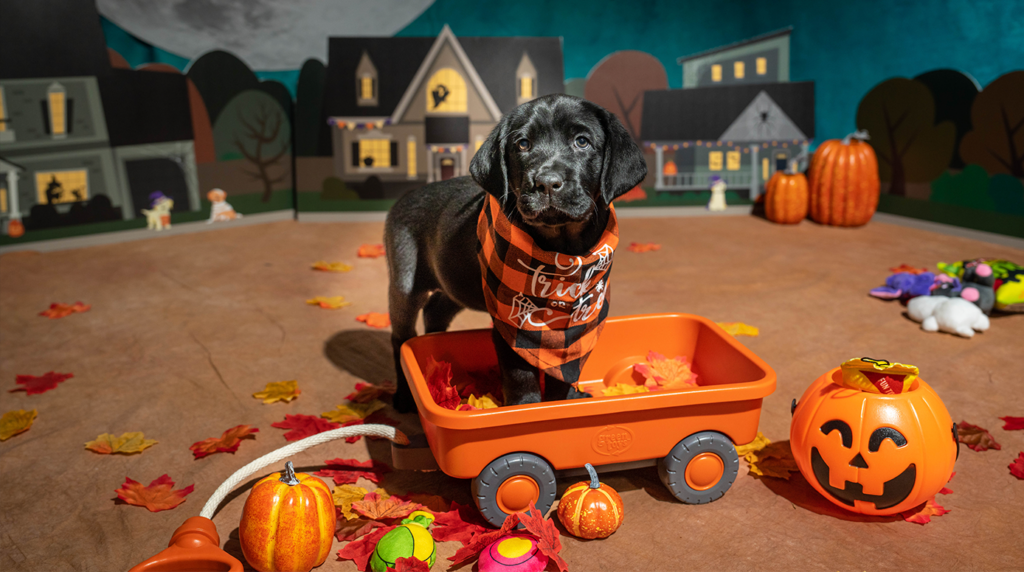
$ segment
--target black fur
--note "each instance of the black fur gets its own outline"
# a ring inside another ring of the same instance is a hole
[[[394,404],[400,412],[416,408],[398,358],[401,345],[416,334],[416,318],[422,308],[426,333],[444,331],[463,307],[486,312],[478,259],[477,221],[487,192],[498,198],[511,221],[528,232],[543,249],[574,255],[586,254],[606,228],[610,202],[643,181],[647,170],[642,153],[613,114],[585,100],[557,93],[521,105],[504,116],[475,155],[470,166],[471,176],[431,184],[407,194],[394,205],[387,218],[385,236],[390,276],[389,305],[398,388]],[[537,370],[515,353],[497,333],[494,337],[506,405],[585,396],[549,377],[544,397],[540,395]]]

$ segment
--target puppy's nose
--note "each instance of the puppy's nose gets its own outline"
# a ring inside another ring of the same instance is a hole
[[[545,173],[538,176],[535,182],[535,191],[539,192],[543,192],[549,195],[559,190],[563,183],[562,177],[555,173]]]

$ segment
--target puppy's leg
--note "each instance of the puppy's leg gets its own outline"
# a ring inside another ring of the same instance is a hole
[[[410,339],[416,336],[416,322],[420,309],[426,304],[428,293],[424,292],[403,292],[393,284],[389,289],[389,312],[392,324],[392,336],[393,354],[396,370],[396,393],[393,400],[393,404],[397,411],[404,413],[414,411],[416,407],[407,379],[401,365],[400,356],[401,346]]]
[[[502,385],[504,400],[504,405],[515,405],[541,402],[542,400],[537,370],[516,353],[505,341],[496,330],[492,330],[492,336],[502,377]]]
[[[446,294],[442,291],[436,291],[431,296],[423,309],[423,318],[426,333],[443,332],[447,330],[455,316],[464,308],[453,300]]]

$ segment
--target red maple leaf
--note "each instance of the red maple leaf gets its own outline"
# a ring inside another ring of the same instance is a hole
[[[499,401],[503,401],[502,386],[502,382],[500,370],[496,365],[484,371],[472,371],[467,373],[471,381],[462,388],[459,393],[462,398],[468,398],[471,394],[481,398],[489,393]]]
[[[935,502],[934,495],[930,500],[916,508],[900,513],[908,523],[909,522],[923,525],[930,522],[932,516],[942,516],[950,511]]]
[[[142,506],[153,512],[173,509],[184,501],[186,496],[193,492],[194,484],[179,490],[172,490],[175,484],[168,475],[164,474],[151,482],[148,486],[143,486],[139,483],[126,477],[125,482],[120,489],[116,489],[117,497],[130,505]]]
[[[86,305],[79,301],[73,304],[52,303],[48,309],[38,315],[47,317],[50,319],[56,319],[65,317],[75,313],[87,312],[91,307],[91,305]]]
[[[527,531],[538,539],[538,549],[551,560],[555,562],[561,572],[566,572],[568,568],[567,563],[558,555],[562,548],[558,531],[552,520],[545,519],[540,511],[531,502],[529,511],[519,515],[519,519]]]
[[[1001,429],[1008,430],[1020,430],[1024,429],[1024,417],[1017,417],[1008,416],[999,418],[1005,423]]]
[[[431,396],[437,405],[445,409],[456,410],[460,403],[461,399],[457,390],[451,383],[453,376],[450,363],[444,361],[438,362],[433,357],[429,357],[425,368],[426,380]]]
[[[1001,445],[996,442],[988,430],[962,420],[957,426],[957,435],[959,442],[965,444],[969,448],[975,451],[984,451],[990,449],[1001,450]]]
[[[359,477],[380,484],[383,475],[391,470],[389,466],[376,460],[369,460],[361,462],[351,459],[336,459],[326,460],[327,468],[316,472],[316,476],[331,477],[336,485],[355,484]]]
[[[39,377],[28,375],[16,375],[16,384],[24,386],[9,390],[11,392],[24,391],[29,395],[41,394],[56,388],[57,384],[75,376],[70,373],[58,373],[51,371]]]
[[[377,528],[383,527],[388,525],[378,521],[366,519],[357,519],[347,520],[343,517],[338,517],[338,527],[336,531],[336,537],[338,541],[351,541],[356,540]]]
[[[375,385],[363,382],[357,382],[353,391],[344,398],[350,402],[366,404],[385,395],[395,394],[396,388],[393,383],[385,381],[382,385]]]
[[[341,549],[338,553],[338,557],[343,560],[352,560],[359,570],[368,570],[368,563],[376,547],[378,541],[386,534],[398,526],[396,525],[389,526],[378,528],[372,532],[358,540],[350,542]]]
[[[430,569],[427,563],[414,557],[401,557],[396,559],[396,568],[388,568],[389,571],[393,570],[396,572],[429,572]]]
[[[434,539],[439,542],[458,541],[464,546],[470,543],[473,537],[488,530],[489,526],[473,505],[462,505],[453,501],[448,512],[437,514],[430,531]]]
[[[357,251],[357,256],[361,258],[377,258],[386,254],[385,248],[383,244],[362,244]]]
[[[451,569],[462,565],[478,557],[481,552],[497,539],[507,534],[518,526],[519,522],[519,513],[513,513],[506,518],[500,530],[496,530],[475,535],[470,542],[462,547],[452,556],[448,558],[453,563],[448,567]]]
[[[1024,480],[1024,452],[1021,452],[1015,460],[1011,462],[1008,466],[1011,474],[1017,478]]]
[[[292,430],[284,434],[285,440],[292,441],[298,440],[326,431],[339,428],[340,424],[328,421],[314,416],[299,414],[287,414],[284,421],[272,423],[272,427]]]
[[[252,428],[248,425],[239,425],[223,432],[220,438],[210,438],[197,442],[190,446],[195,458],[198,459],[216,453],[235,453],[239,447],[242,439],[251,437],[255,439],[254,433],[259,432],[258,428]]]
[[[341,427],[346,427],[367,424],[384,424],[394,427],[398,427],[402,422],[392,419],[382,412],[378,411],[365,418],[351,420],[342,424]],[[354,443],[359,441],[362,436],[356,435],[354,436],[346,437],[345,440],[348,443]],[[381,437],[368,436],[369,439],[379,440]]]

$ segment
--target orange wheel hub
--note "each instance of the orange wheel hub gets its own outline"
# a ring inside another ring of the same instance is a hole
[[[703,491],[714,487],[721,479],[724,474],[724,464],[720,457],[713,453],[706,452],[698,455],[691,460],[686,467],[684,475],[687,485],[693,489],[699,491]]]
[[[540,488],[534,479],[523,475],[518,475],[505,480],[499,487],[496,494],[496,499],[498,507],[507,514],[522,512],[528,510],[531,503],[535,503],[539,500]]]

